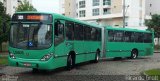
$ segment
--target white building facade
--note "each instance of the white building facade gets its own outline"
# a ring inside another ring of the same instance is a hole
[[[60,7],[59,13],[63,15],[65,15],[65,0],[60,0],[59,3],[59,9]]]
[[[96,22],[101,25],[103,26],[108,25],[114,26],[118,26],[122,27],[123,25],[123,2],[124,0],[77,0],[77,11],[76,9],[77,14],[77,18],[81,20],[92,22]],[[133,27],[137,28],[142,27],[142,29],[145,28],[144,22],[146,21],[144,20],[150,18],[151,15],[157,13],[155,14],[160,14],[160,4],[159,6],[160,0],[125,0],[125,25],[127,27]]]

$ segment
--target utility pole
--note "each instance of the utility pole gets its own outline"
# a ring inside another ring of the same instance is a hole
[[[125,28],[125,0],[123,0],[123,28]]]

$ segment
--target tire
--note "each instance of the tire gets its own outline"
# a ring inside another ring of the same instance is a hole
[[[98,63],[100,55],[100,51],[96,51],[96,55],[95,58],[94,63]]]
[[[131,55],[131,59],[136,59],[138,56],[138,51],[136,50],[132,50]]]
[[[34,73],[38,72],[39,70],[37,68],[33,68],[32,71]]]
[[[73,69],[75,65],[75,61],[73,56],[70,54],[67,59],[67,70],[69,70]]]

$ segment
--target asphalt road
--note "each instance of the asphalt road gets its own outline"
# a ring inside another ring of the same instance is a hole
[[[144,77],[143,76],[139,76],[144,70],[160,68],[160,55],[159,53],[155,53],[154,56],[142,57],[140,57],[136,59],[121,59],[117,60],[109,59],[102,59],[97,63],[89,63],[89,62],[77,65],[76,68],[69,71],[65,70],[65,68],[62,68],[58,69],[48,72],[44,71],[40,71],[35,73],[32,72],[32,69],[28,68],[23,68],[13,67],[7,66],[1,69],[0,68],[0,73],[5,75],[3,75],[1,76],[0,81],[6,81],[6,77],[8,80],[9,81],[14,81],[12,80],[19,81],[123,81],[132,79],[137,80],[142,79],[143,81]],[[134,78],[137,77],[139,78]],[[130,76],[131,75],[133,76]]]

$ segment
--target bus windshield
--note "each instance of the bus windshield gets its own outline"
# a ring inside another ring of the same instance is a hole
[[[10,43],[9,43],[11,47],[23,49],[32,49],[30,50],[34,49],[32,50],[41,49],[45,49],[49,48],[52,44],[52,25],[48,24],[44,24],[32,23],[27,23],[29,24],[23,23],[15,23],[11,25],[10,36]]]

